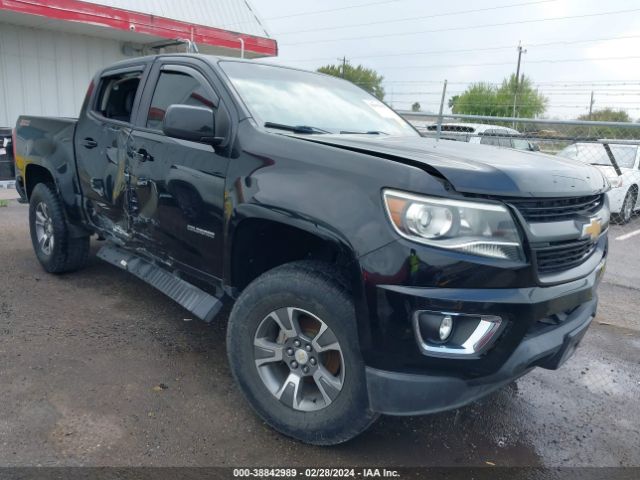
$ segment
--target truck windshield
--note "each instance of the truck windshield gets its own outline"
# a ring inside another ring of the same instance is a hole
[[[417,132],[402,118],[378,99],[347,81],[315,73],[274,66],[243,62],[223,61],[220,65],[251,113],[259,124],[276,124],[290,126],[308,126],[318,131],[322,130],[332,133],[348,132],[377,134],[383,132],[390,135],[405,136],[420,136]]]

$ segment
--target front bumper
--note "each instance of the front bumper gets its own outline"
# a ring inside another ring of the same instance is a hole
[[[366,378],[371,410],[381,413],[395,415],[411,415],[432,413],[457,408],[478,399],[518,378],[537,366],[556,370],[573,352],[582,338],[596,313],[597,303],[596,288],[604,272],[605,258],[586,278],[555,286],[512,289],[461,289],[378,286],[410,300],[415,309],[427,306],[432,309],[490,313],[497,313],[508,319],[511,325],[509,331],[503,333],[489,352],[479,359],[463,359],[459,360],[430,358],[420,353],[416,344],[411,348],[404,342],[404,353],[397,357],[401,362],[390,362],[388,355],[382,364],[374,358],[367,361]],[[562,318],[557,324],[549,325],[539,321],[560,313]]]
[[[570,357],[581,340],[595,315],[597,303],[596,298],[578,307],[562,325],[548,332],[525,338],[501,368],[492,375],[474,379],[464,379],[453,376],[433,376],[393,372],[367,367],[366,377],[371,409],[377,412],[392,415],[415,415],[433,413],[458,408],[482,397],[522,376],[536,366],[549,369],[556,369]]]

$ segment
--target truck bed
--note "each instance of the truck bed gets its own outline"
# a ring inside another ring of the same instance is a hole
[[[67,185],[73,184],[75,179],[74,135],[77,122],[76,118],[43,117],[23,115],[19,117],[16,124],[15,141],[15,159],[17,179],[16,188],[25,202],[30,191],[30,180],[34,180],[37,176],[37,167],[46,165],[58,173],[60,181]],[[73,201],[69,197],[74,196],[73,188],[62,194],[66,201]]]

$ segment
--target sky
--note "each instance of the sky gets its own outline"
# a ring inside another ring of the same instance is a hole
[[[627,111],[632,118],[640,119],[640,0],[486,0],[482,1],[380,0],[324,0],[320,2],[308,0],[251,0],[270,35],[279,42],[279,56],[266,61],[313,70],[346,57],[353,65],[362,64],[384,75],[385,101],[398,110],[409,109],[412,103],[418,101],[424,111],[438,111],[444,79],[448,81],[447,98],[463,91],[469,83],[482,81],[496,83],[515,71],[519,41],[526,50],[522,57],[521,72],[528,76],[549,99],[549,106],[544,117],[571,119],[588,111],[591,91],[594,91],[594,109],[610,106]]]

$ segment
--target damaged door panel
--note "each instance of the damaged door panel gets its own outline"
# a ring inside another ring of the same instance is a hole
[[[225,175],[229,159],[227,155],[217,153],[211,145],[193,141],[168,137],[162,131],[162,125],[167,108],[171,105],[187,105],[207,108],[215,112],[219,104],[218,97],[204,77],[196,70],[183,65],[159,64],[154,67],[149,82],[156,87],[149,90],[154,93],[141,104],[141,126],[134,128],[127,147],[128,157],[132,167],[132,220],[133,232],[138,241],[154,251],[171,264],[176,262],[218,278],[222,277],[222,234]]]
[[[129,200],[129,163],[126,153],[126,146],[131,130],[131,123],[134,106],[139,94],[143,70],[141,66],[103,74],[98,81],[96,98],[89,104],[86,115],[78,121],[75,141],[76,145],[78,174],[88,217],[92,223],[107,235],[117,238],[121,241],[128,241],[130,227],[127,214]]]

